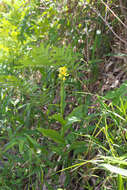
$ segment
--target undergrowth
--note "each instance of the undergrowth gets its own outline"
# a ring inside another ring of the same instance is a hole
[[[120,4],[116,1],[109,2],[97,1],[69,1],[23,1],[8,1],[4,0],[0,2],[0,111],[0,189],[5,190],[19,189],[28,190],[69,190],[73,189],[78,190],[102,190],[115,189],[122,190],[127,189],[127,149],[127,105],[126,90],[127,84],[126,80],[116,88],[105,92],[102,90],[103,82],[104,62],[109,59],[112,47],[114,34],[119,41],[119,36],[115,35],[117,31],[117,25],[122,23],[126,20],[120,7],[118,11],[119,17],[115,15],[115,3]]]

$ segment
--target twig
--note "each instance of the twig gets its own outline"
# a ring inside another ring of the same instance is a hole
[[[116,17],[119,22],[127,29],[127,27],[119,17],[112,11],[106,3],[102,0],[101,1],[106,7],[114,16],[115,17]]]
[[[112,30],[112,32],[116,37],[117,38],[122,42],[127,45],[127,41],[124,40],[119,36],[117,34],[112,28],[109,23],[105,20],[99,12],[92,7],[89,7],[104,21],[104,22],[108,27],[110,30],[111,32]]]

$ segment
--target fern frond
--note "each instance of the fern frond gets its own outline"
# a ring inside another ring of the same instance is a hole
[[[40,47],[33,47],[32,49],[26,57],[21,61],[19,62],[25,67],[29,67],[27,66],[33,67],[37,67],[52,66],[56,67],[64,65],[71,66],[75,63],[75,61],[79,56],[79,54],[75,54],[71,48],[69,47],[52,47],[49,45],[45,46],[44,44],[41,44]]]

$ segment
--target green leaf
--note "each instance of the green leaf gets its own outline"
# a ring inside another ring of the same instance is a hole
[[[88,146],[87,146],[86,142],[82,141],[75,141],[74,144],[73,142],[69,148],[69,151],[74,150],[74,154],[79,154],[84,152],[87,151]]]
[[[124,190],[124,186],[122,176],[120,175],[118,175],[118,190]]]
[[[127,170],[125,169],[120,168],[112,165],[110,164],[102,164],[99,166],[103,166],[104,167],[111,172],[114,173],[127,177]]]
[[[75,116],[75,120],[77,117],[77,120],[83,119],[85,114],[84,111],[85,113],[85,105],[81,105],[73,109],[73,111],[68,115],[66,119],[69,120],[69,118],[73,118],[73,120]]]
[[[4,150],[5,152],[9,149],[13,147],[19,143],[16,138],[15,140],[11,141],[5,145],[5,149]]]
[[[116,156],[115,158],[111,156],[101,156],[100,158],[104,160],[104,162],[108,162],[109,164],[109,162],[115,165],[117,164],[127,166],[126,155],[125,153],[125,159],[124,157],[120,157],[119,155],[118,159]]]
[[[51,139],[57,143],[61,144],[65,144],[64,138],[59,134],[60,133],[54,130],[50,129],[48,129],[38,128],[38,132],[39,131],[46,137],[50,138]]]
[[[61,113],[57,113],[59,114],[55,114],[49,117],[49,119],[53,119],[59,122],[61,125],[65,125],[66,123],[66,122],[61,115]]]
[[[39,145],[34,139],[29,136],[30,135],[25,134],[25,136],[26,136],[28,141],[31,148],[39,147]]]
[[[89,5],[90,1],[90,0],[86,0],[86,1]]]
[[[104,98],[109,99],[113,101],[113,103],[118,104],[120,101],[120,97],[125,98],[123,99],[127,99],[126,93],[127,85],[127,81],[125,81],[125,82],[121,84],[119,88],[116,88],[113,90],[108,91],[104,97]]]
[[[19,151],[21,155],[23,153],[24,145],[25,141],[20,141],[19,144]]]
[[[71,117],[70,116],[67,120],[66,126],[67,125],[68,125],[72,124],[76,122],[80,122],[82,120],[74,116]]]

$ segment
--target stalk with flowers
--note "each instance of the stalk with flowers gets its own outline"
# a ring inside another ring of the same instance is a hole
[[[64,116],[64,109],[66,104],[65,101],[66,94],[65,87],[65,82],[67,75],[68,77],[67,68],[65,66],[64,67],[60,67],[59,70],[59,77],[61,81],[60,92],[60,111],[62,119]],[[62,126],[61,134],[63,137],[64,134],[64,130]]]
[[[65,89],[65,81],[67,76],[68,76],[67,72],[67,68],[64,66],[65,67],[60,67],[59,70],[59,77],[61,81],[60,96],[61,97],[60,106],[61,116],[63,117],[65,105],[65,98],[66,94]]]

